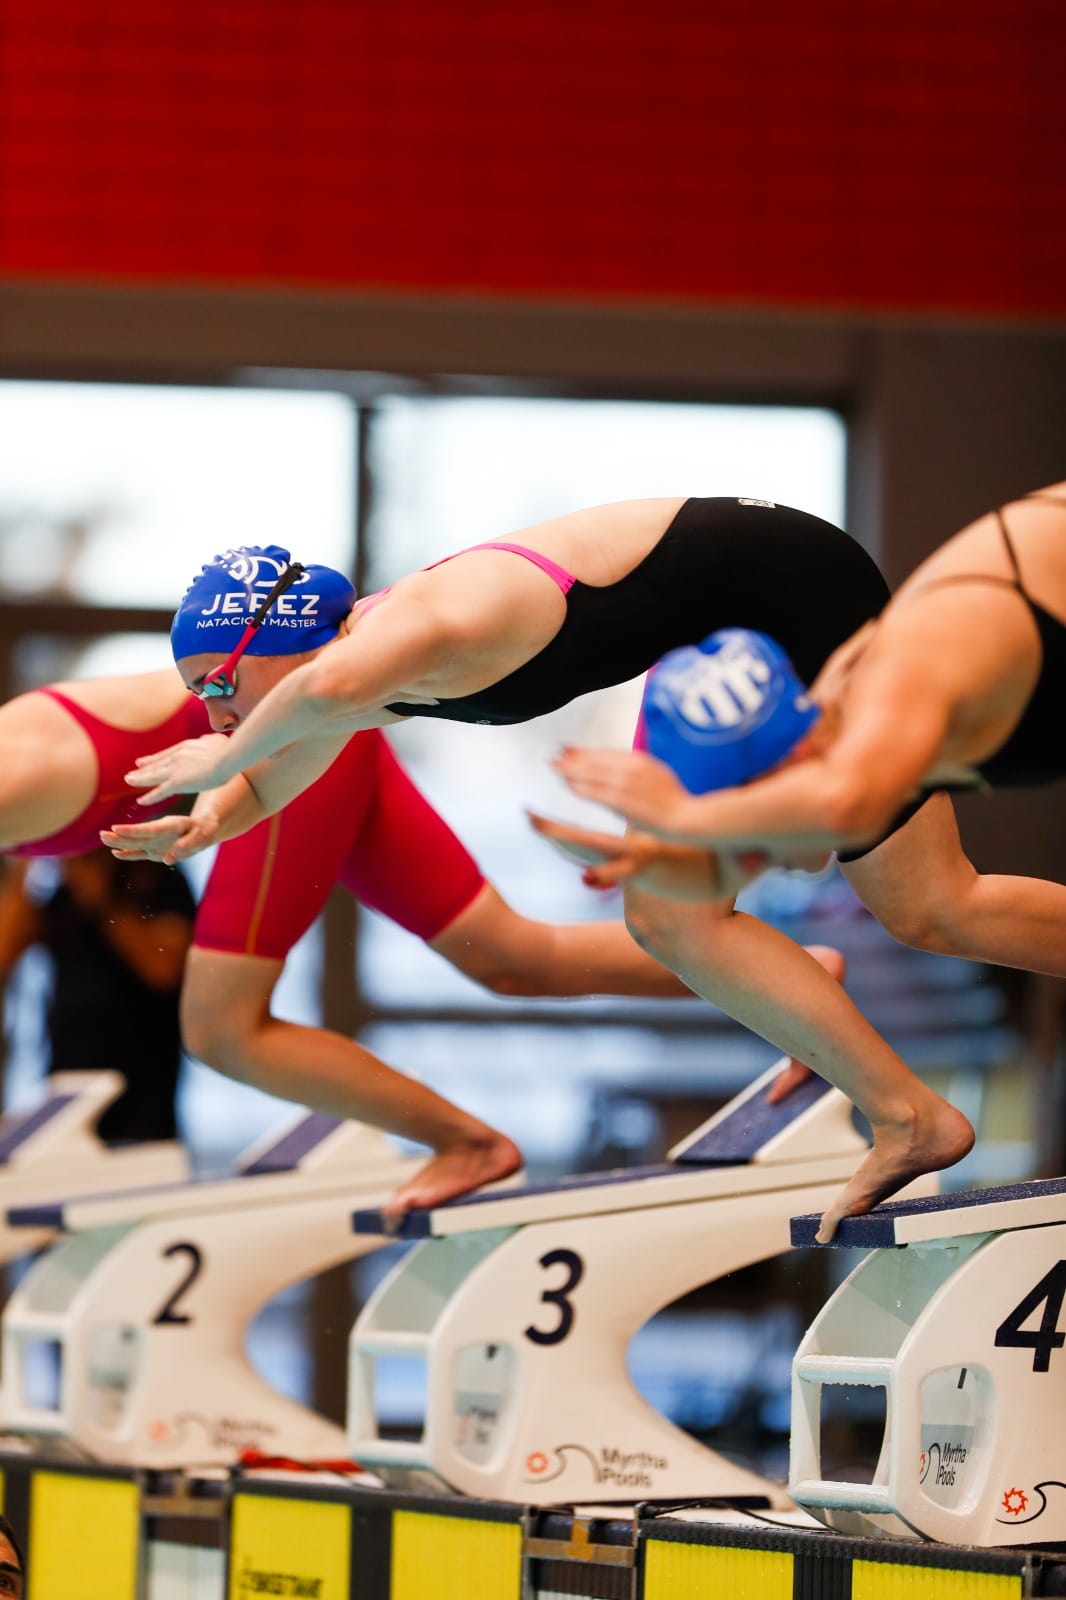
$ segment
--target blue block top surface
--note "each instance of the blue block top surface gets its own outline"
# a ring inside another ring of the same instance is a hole
[[[768,1098],[773,1082],[745,1101],[694,1144],[676,1158],[680,1165],[735,1165],[752,1161],[760,1149],[827,1093],[831,1086],[823,1079],[813,1076],[796,1087],[779,1103],[771,1103]]]
[[[311,1112],[242,1170],[241,1176],[255,1176],[296,1170],[302,1160],[342,1123],[343,1119],[321,1112]]]
[[[6,1213],[5,1219],[10,1226],[21,1227],[47,1228],[52,1231],[62,1231],[64,1208],[64,1202],[42,1202],[35,1204],[10,1208]]]
[[[157,1194],[162,1190],[167,1192],[177,1189],[192,1191],[202,1185],[208,1185],[218,1181],[207,1177],[199,1177],[165,1184],[144,1185],[111,1191],[92,1191],[63,1196],[55,1200],[34,1202],[29,1204],[9,1207],[4,1214],[6,1222],[13,1227],[42,1227],[65,1232],[67,1208],[78,1204],[135,1199],[139,1196]]]
[[[117,1200],[132,1201],[139,1197],[177,1190],[193,1193],[199,1188],[241,1182],[248,1176],[266,1176],[274,1169],[268,1168],[261,1170],[257,1168],[254,1173],[241,1173],[236,1178],[205,1175],[159,1184],[147,1184],[113,1190],[98,1190],[63,1196],[53,1201],[41,1201],[25,1205],[8,1207],[4,1214],[6,1222],[13,1227],[46,1228],[57,1231],[67,1231],[66,1208],[82,1204],[103,1203]]]
[[[399,1223],[390,1226],[380,1208],[357,1210],[353,1215],[353,1230],[359,1234],[387,1235],[401,1239],[419,1239],[431,1236],[431,1219],[437,1211],[452,1211],[473,1205],[487,1205],[535,1196],[635,1183],[649,1177],[677,1176],[680,1169],[674,1164],[664,1163],[656,1165],[620,1169],[569,1177],[549,1183],[489,1191],[476,1191],[429,1209],[414,1209],[407,1212]]]
[[[973,1207],[1028,1198],[1066,1194],[1066,1177],[1009,1184],[883,1203],[866,1215],[842,1219],[834,1238],[826,1245],[816,1244],[815,1235],[821,1219],[817,1214],[800,1215],[791,1219],[791,1242],[794,1247],[841,1248],[877,1248],[895,1246],[895,1222],[896,1218],[933,1213],[949,1213]],[[945,1228],[945,1237],[950,1233],[950,1228]]]
[[[53,1096],[32,1112],[5,1119],[0,1127],[0,1164],[5,1164],[19,1148],[51,1121],[77,1097],[72,1094]]]
[[[571,1176],[547,1184],[482,1193],[476,1191],[432,1210],[484,1204],[528,1196],[569,1192],[574,1190],[638,1182],[643,1178],[675,1175],[700,1167],[723,1167],[749,1164],[761,1148],[831,1089],[829,1083],[814,1076],[798,1086],[779,1103],[769,1103],[768,1096],[774,1081],[752,1096],[671,1163]],[[352,1215],[355,1233],[377,1235],[385,1233],[404,1240],[431,1237],[431,1210],[410,1210],[398,1225],[387,1227],[381,1209],[359,1210]]]

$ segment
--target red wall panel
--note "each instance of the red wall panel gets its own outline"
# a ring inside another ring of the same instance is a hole
[[[0,0],[0,271],[16,274],[321,285],[1039,313],[1066,312],[1066,9],[1061,0],[539,0],[515,7],[477,0]]]

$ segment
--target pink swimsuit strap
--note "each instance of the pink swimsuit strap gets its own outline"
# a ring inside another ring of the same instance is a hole
[[[497,549],[516,554],[529,561],[547,574],[565,596],[576,581],[575,576],[546,556],[521,545],[503,541],[487,541],[441,558],[422,570],[428,571],[453,560],[458,556],[478,550]],[[365,614],[391,590],[392,585],[364,597],[356,605],[354,611]]]
[[[472,550],[497,549],[510,552],[525,558],[543,571],[552,579],[563,594],[567,594],[575,581],[575,577],[545,555],[520,545],[504,541],[486,541],[457,554],[468,553]],[[442,558],[445,562],[454,559],[454,556]],[[432,565],[440,565],[444,562],[438,562]]]

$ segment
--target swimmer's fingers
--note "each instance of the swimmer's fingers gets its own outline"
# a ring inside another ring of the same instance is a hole
[[[583,882],[589,887],[601,890],[607,890],[617,888],[635,880],[641,872],[645,864],[639,856],[633,853],[621,855],[609,862],[587,866],[582,875]]]
[[[159,861],[169,865],[186,860],[211,842],[193,818],[186,816],[170,816],[139,824],[116,824],[110,829],[101,831],[101,841],[120,859],[132,860],[139,859]]]
[[[210,734],[197,739],[183,741],[176,745],[137,759],[134,768],[125,775],[125,781],[132,787],[149,791],[138,797],[138,805],[149,806],[182,793],[196,792],[215,787],[232,775],[225,767],[224,760],[227,748],[226,735]]]
[[[595,866],[618,859],[627,848],[627,840],[622,836],[555,821],[531,812],[526,812],[533,829],[550,842],[557,851],[567,859],[584,866]]]
[[[720,859],[712,852],[665,841],[647,834],[630,832],[626,837],[627,851],[621,852],[609,862],[585,868],[584,880],[589,886],[603,889],[627,885],[638,891],[660,898],[690,903],[722,900],[732,892],[722,875]]]
[[[160,816],[155,822],[115,822],[115,826],[101,828],[101,843],[124,861],[165,861],[167,852],[173,850],[182,833],[181,824],[190,820],[176,816]]]
[[[554,821],[529,813],[531,825],[566,857],[586,867],[582,879],[590,888],[609,889],[628,884],[650,894],[688,902],[719,899],[730,892],[730,883],[724,882],[719,858],[713,852],[665,841],[648,834],[632,830],[622,837]]]
[[[209,733],[198,737],[180,741],[174,745],[135,758],[134,767],[126,776],[126,781],[132,784],[145,781],[144,774],[156,768],[170,765],[185,755],[195,755],[214,750],[220,744],[225,749],[226,735]]]
[[[604,805],[657,834],[677,833],[688,794],[668,766],[644,752],[604,750],[565,747],[552,764],[576,795]]]

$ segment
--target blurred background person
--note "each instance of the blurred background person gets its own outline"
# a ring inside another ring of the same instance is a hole
[[[177,1136],[176,1098],[181,1059],[178,1005],[185,959],[193,935],[194,897],[182,873],[151,862],[120,862],[102,848],[45,865],[9,861],[0,886],[0,979],[5,983],[19,957],[36,945],[51,957],[51,981],[44,1016],[47,1073],[115,1069],[125,1076],[127,1089],[102,1117],[98,1132],[108,1144],[172,1139]]]

